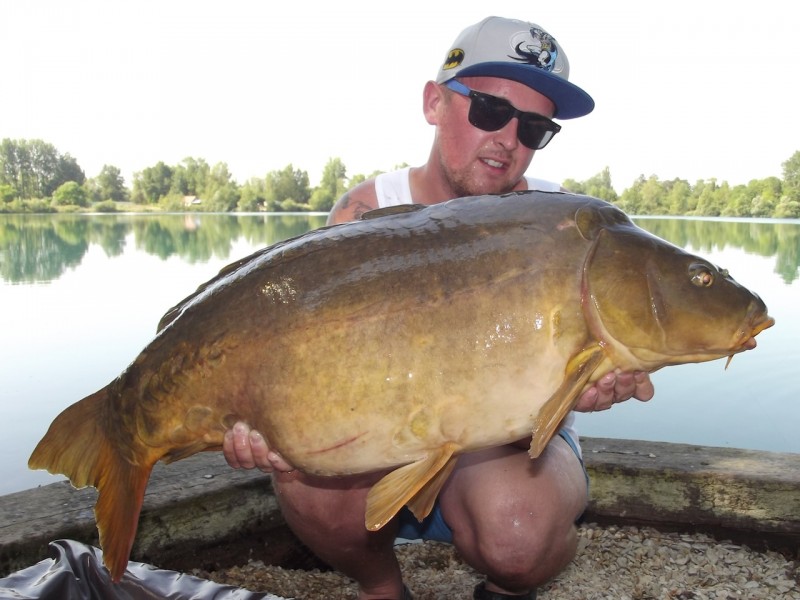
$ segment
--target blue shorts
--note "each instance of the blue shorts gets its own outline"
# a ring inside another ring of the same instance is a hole
[[[397,539],[416,540],[429,540],[450,543],[454,542],[452,531],[444,520],[440,506],[437,500],[431,513],[420,523],[405,505],[398,514],[399,520],[399,528],[397,534]],[[567,432],[562,429],[557,434],[565,440],[575,453],[583,469],[588,488],[589,479],[580,453],[575,442]]]

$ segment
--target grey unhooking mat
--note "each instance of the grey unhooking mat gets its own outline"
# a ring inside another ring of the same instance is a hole
[[[120,583],[114,584],[102,563],[102,550],[75,541],[62,539],[51,542],[49,548],[53,557],[0,579],[0,600],[7,600],[181,600],[283,600],[277,596],[265,593],[258,593],[219,584],[173,571],[162,570],[143,563],[130,562]]]

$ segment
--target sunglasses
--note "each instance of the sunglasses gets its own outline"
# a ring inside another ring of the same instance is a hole
[[[473,126],[484,131],[495,131],[499,130],[516,117],[519,123],[517,133],[519,141],[528,148],[536,150],[544,148],[556,134],[561,130],[561,126],[544,116],[537,113],[521,111],[512,105],[508,100],[473,90],[453,78],[445,84],[447,88],[459,94],[470,98],[470,104],[468,119]]]

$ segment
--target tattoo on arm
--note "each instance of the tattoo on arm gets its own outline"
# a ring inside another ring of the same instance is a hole
[[[330,214],[328,220],[328,224],[338,223],[360,219],[363,214],[374,209],[368,203],[358,200],[354,200],[349,193],[345,193],[335,205]]]
[[[375,209],[371,206],[364,202],[357,202],[353,204],[353,216],[357,219],[361,219],[362,215],[370,211]]]

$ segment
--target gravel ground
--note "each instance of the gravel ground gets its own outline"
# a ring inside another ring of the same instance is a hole
[[[580,544],[577,557],[568,568],[538,593],[541,600],[757,600],[800,599],[800,563],[775,552],[756,552],[745,546],[719,541],[701,534],[692,535],[661,532],[648,528],[585,525],[580,528]],[[195,571],[195,575],[218,582],[298,600],[352,600],[356,598],[356,587],[352,581],[334,572],[292,570],[251,562],[245,565],[215,572]],[[468,600],[480,577],[459,559],[451,546],[432,542],[399,545],[397,550],[406,583],[417,600]]]

